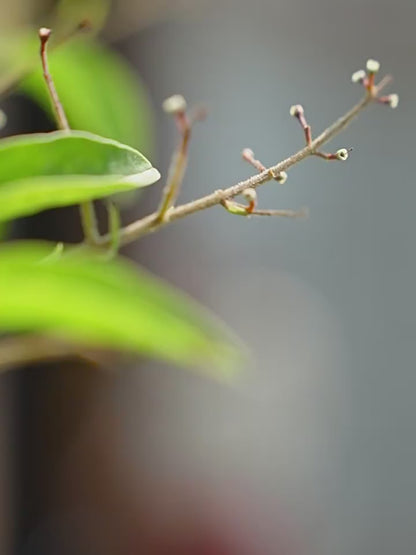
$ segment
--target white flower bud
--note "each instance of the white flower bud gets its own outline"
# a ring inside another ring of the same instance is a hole
[[[357,71],[352,74],[351,79],[353,83],[360,83],[365,79],[366,75],[365,71],[361,69]]]
[[[181,95],[177,94],[172,96],[168,98],[163,102],[162,107],[165,112],[169,114],[176,114],[185,112],[187,105],[185,98]]]
[[[257,195],[256,191],[252,188],[246,188],[242,193],[242,194],[248,202],[256,202],[257,200]]]
[[[39,29],[38,33],[40,38],[44,40],[49,38],[51,34],[51,29],[44,27],[43,27]]]
[[[379,71],[380,67],[380,63],[377,61],[373,59],[368,59],[366,65],[367,71],[370,73],[376,73]]]
[[[389,97],[389,103],[390,107],[394,109],[397,108],[397,107],[399,103],[399,95],[397,94],[390,94]]]
[[[288,174],[284,171],[281,171],[276,177],[276,180],[281,184],[287,183],[286,182],[288,178]]]
[[[304,114],[304,110],[302,105],[298,104],[296,105],[292,105],[290,109],[290,115],[294,117],[298,117],[299,115]]]
[[[244,148],[242,152],[242,157],[244,160],[251,161],[254,157],[254,153],[252,149],[248,148]]]
[[[338,150],[337,151],[335,154],[337,160],[345,161],[348,159],[349,155],[349,153],[347,149],[346,148],[342,148]]]

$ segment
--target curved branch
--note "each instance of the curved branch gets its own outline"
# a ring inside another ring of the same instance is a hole
[[[312,155],[317,150],[348,126],[360,113],[364,109],[375,100],[375,96],[366,94],[355,106],[326,129],[308,145],[286,159],[254,176],[225,189],[217,190],[206,196],[170,209],[166,214],[162,222],[157,211],[120,229],[121,237],[120,241],[122,245],[128,244],[145,235],[153,232],[174,221],[222,203],[223,201],[234,197],[240,194],[247,188],[256,188],[273,179],[277,175]],[[108,245],[111,240],[110,235],[104,235],[101,241],[103,245]]]

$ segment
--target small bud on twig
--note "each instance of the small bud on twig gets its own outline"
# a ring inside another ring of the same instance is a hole
[[[292,117],[296,117],[298,118],[305,113],[302,105],[298,104],[295,105],[292,105],[290,108],[290,114]]]
[[[249,148],[245,148],[242,152],[242,159],[249,163],[254,167],[261,173],[267,169],[263,163],[260,160],[256,159],[253,150]],[[286,172],[282,172],[279,174],[273,174],[275,173],[270,174],[273,179],[282,184],[286,182],[287,178]]]
[[[397,107],[399,103],[399,95],[394,93],[389,95],[381,97],[377,99],[379,103],[385,104],[390,106],[393,109],[397,108]]]
[[[248,148],[244,148],[241,154],[243,159],[244,160],[250,163],[252,163],[252,161],[254,158],[254,152],[252,149]]]
[[[366,88],[371,95],[375,97],[375,74],[379,71],[380,67],[380,63],[373,59],[369,59],[366,64],[366,68],[368,73],[368,76],[365,82]]]
[[[353,73],[351,79],[353,83],[359,83],[364,86],[371,98],[377,102],[389,105],[393,108],[396,108],[398,104],[398,96],[394,94],[389,96],[379,97],[379,93],[392,81],[392,77],[389,75],[384,76],[376,86],[375,77],[380,68],[380,63],[376,60],[372,59],[368,59],[366,63],[366,71],[361,69]]]
[[[368,59],[366,63],[366,68],[369,73],[374,74],[378,72],[380,68],[380,63],[377,61],[373,59]]]
[[[256,191],[252,188],[246,188],[242,193],[243,196],[250,202],[256,202],[257,200],[257,195]]]
[[[47,41],[51,35],[52,32],[51,29],[44,27],[43,27],[39,29],[38,33],[41,40],[43,42]]]
[[[317,156],[329,161],[334,160],[345,161],[349,158],[349,154],[352,150],[352,148],[347,149],[345,148],[340,148],[342,149],[338,149],[335,153],[331,153],[321,152],[320,151],[313,153]]]
[[[43,27],[39,29],[38,33],[40,41],[40,51],[43,73],[53,108],[55,112],[56,119],[59,127],[64,130],[69,130],[69,124],[57,92],[56,88],[49,70],[47,51],[47,44],[52,32],[50,28]]]
[[[163,109],[166,113],[176,115],[174,114],[184,113],[187,108],[187,104],[185,98],[181,95],[177,94],[165,99],[162,105]]]
[[[307,122],[304,114],[304,110],[302,105],[298,104],[296,105],[292,105],[290,109],[290,115],[297,118],[301,125],[305,135],[306,144],[309,145],[312,143],[311,128]]]
[[[361,69],[353,73],[351,77],[351,81],[354,83],[359,83],[363,84],[366,77],[366,73],[365,71]]]
[[[266,168],[263,163],[259,160],[256,159],[253,150],[249,148],[245,148],[242,152],[242,159],[249,163],[256,169],[260,172],[263,172]]]
[[[337,150],[335,154],[336,159],[343,161],[345,161],[348,159],[349,155],[349,151],[345,148],[340,148],[342,149]]]
[[[178,196],[184,177],[188,161],[188,152],[193,121],[189,117],[186,111],[187,105],[185,98],[181,95],[177,94],[168,98],[164,101],[162,106],[164,111],[169,114],[174,116],[175,121],[180,134],[180,141],[178,146],[172,157],[166,184],[162,194],[162,198],[160,202],[158,211],[159,213],[158,218],[159,222],[164,220],[168,212],[174,205]],[[202,115],[202,111],[195,113],[193,117],[197,118]]]
[[[281,185],[285,184],[288,178],[288,174],[284,171],[281,171],[276,177],[275,175],[275,180],[279,182]]]
[[[257,202],[257,195],[256,191],[252,188],[246,188],[242,193],[242,194],[248,202],[247,211],[248,214],[253,212],[256,206]]]

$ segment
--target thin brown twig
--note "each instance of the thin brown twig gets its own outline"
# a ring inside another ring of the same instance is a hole
[[[205,120],[207,114],[206,109],[202,106],[196,107],[188,115],[186,101],[182,95],[176,94],[166,99],[163,104],[163,108],[166,113],[173,115],[180,135],[180,141],[171,161],[168,173],[167,181],[162,194],[162,198],[159,205],[159,220],[164,220],[167,213],[174,205],[179,195],[184,176],[187,168],[189,148],[193,126],[196,122]]]
[[[71,130],[64,110],[61,103],[53,80],[49,68],[47,52],[47,44],[51,35],[51,30],[47,28],[39,28],[40,48],[40,52],[44,77],[49,93],[53,109],[55,113],[57,123],[59,128],[66,131]]]
[[[377,86],[377,89],[379,92],[387,86],[392,83],[393,79],[392,75],[388,74],[381,79]]]
[[[189,145],[191,137],[191,126],[185,113],[181,113],[176,116],[178,120],[178,127],[181,134],[180,142],[178,147],[172,158],[171,165],[169,169],[167,181],[166,185],[163,191],[162,199],[159,208],[159,218],[162,222],[166,217],[168,211],[174,204],[179,193],[180,187],[183,181],[186,169],[188,157]]]
[[[225,200],[220,204],[232,214],[248,217],[255,216],[262,216],[294,218],[304,218],[308,215],[308,211],[304,208],[300,210],[284,209],[257,209],[254,201],[250,205],[246,205],[233,201]]]
[[[36,60],[27,62],[24,67],[5,78],[2,82],[2,87],[0,90],[0,101],[15,91],[21,81],[33,72],[37,68]],[[55,49],[61,46],[75,37],[81,32],[86,31],[90,32],[93,28],[89,20],[85,19],[67,33],[65,35],[56,37],[53,45],[50,45],[49,50],[52,48]]]
[[[39,29],[40,48],[40,52],[44,77],[55,114],[58,127],[65,131],[70,131],[70,126],[62,105],[51,74],[49,68],[47,50],[47,45],[51,35],[51,30],[44,27]],[[96,245],[100,243],[100,238],[98,230],[98,225],[93,202],[89,201],[80,204],[80,215],[84,236],[87,243],[91,245]]]
[[[308,123],[305,116],[303,107],[300,105],[294,105],[291,109],[291,114],[297,118],[304,132],[306,145],[310,145],[312,141],[312,136],[311,127]]]
[[[260,173],[267,170],[266,166],[259,160],[255,158],[253,150],[249,148],[245,148],[242,152],[242,156],[243,160],[244,160],[250,164]],[[282,183],[284,179],[282,176],[273,175],[273,179],[278,182]]]
[[[283,209],[259,209],[253,210],[250,214],[250,216],[268,216],[272,217],[279,216],[277,217],[296,218],[305,218],[308,213],[306,209],[297,210]]]

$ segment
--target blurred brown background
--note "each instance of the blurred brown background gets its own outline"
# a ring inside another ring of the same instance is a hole
[[[211,116],[195,132],[183,199],[190,199],[243,178],[252,171],[239,159],[242,147],[251,147],[267,165],[297,150],[303,135],[288,114],[290,104],[302,102],[314,130],[323,128],[357,100],[359,92],[348,80],[372,56],[396,77],[394,87],[402,101],[397,111],[374,107],[332,144],[355,147],[348,165],[310,160],[292,170],[285,186],[270,185],[259,192],[262,206],[311,209],[306,222],[234,218],[218,207],[178,223],[138,243],[128,251],[139,262],[201,300],[232,326],[253,351],[252,363],[234,389],[227,389],[184,371],[142,361],[110,376],[73,360],[1,376],[0,480],[2,553],[55,555],[224,554],[407,554],[416,551],[414,528],[416,496],[415,377],[416,280],[413,152],[414,110],[415,2],[309,0],[115,1],[103,37],[133,63],[149,88],[157,120],[157,150],[152,161],[165,173],[175,139],[173,124],[158,109],[162,100],[171,93],[182,92],[191,103],[206,102]],[[15,233],[40,237],[74,237],[78,230],[74,211],[47,214],[22,223]],[[54,3],[17,0],[0,3],[3,27],[32,22],[43,23]],[[15,132],[45,129],[50,125],[36,108],[19,98],[9,104]],[[161,187],[149,191],[137,207],[137,215],[155,207]]]

